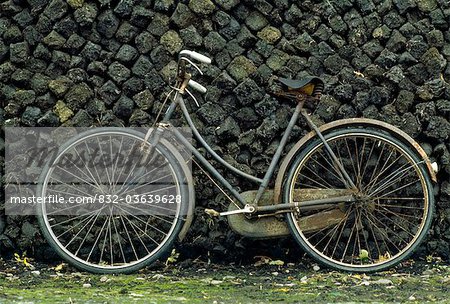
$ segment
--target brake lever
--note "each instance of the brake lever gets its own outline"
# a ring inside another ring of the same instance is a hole
[[[197,107],[201,107],[200,106],[197,99],[195,97],[186,87],[185,90],[188,94],[194,101],[197,106]]]
[[[200,74],[201,75],[203,75],[203,73],[199,67],[189,59],[185,57],[181,57],[180,60],[184,60],[186,61],[194,67]]]

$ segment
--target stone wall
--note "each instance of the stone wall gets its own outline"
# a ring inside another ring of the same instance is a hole
[[[450,85],[450,0],[329,0],[325,1],[259,0],[192,0],[188,1],[158,0],[87,1],[83,0],[11,0],[0,3],[0,124],[11,126],[145,126],[153,122],[167,88],[166,83],[173,72],[177,53],[184,48],[192,49],[214,57],[212,66],[203,66],[206,75],[197,81],[208,85],[208,94],[199,98],[200,108],[191,103],[193,116],[208,141],[229,160],[248,171],[260,175],[265,171],[294,106],[276,100],[267,94],[268,81],[271,75],[300,78],[306,75],[318,75],[326,81],[325,94],[315,110],[315,120],[320,123],[351,117],[365,117],[379,119],[400,127],[418,141],[441,169],[436,187],[437,213],[428,242],[420,249],[420,254],[435,254],[449,259],[450,227]],[[203,206],[218,207],[224,199],[206,177],[197,172],[197,215],[189,235],[181,249],[189,257],[210,253],[234,259],[242,257],[244,247],[251,244],[257,254],[272,248],[284,253],[295,245],[251,241],[243,239],[228,230],[224,220],[212,221],[203,214]],[[46,248],[33,217],[7,217],[0,211],[0,250],[2,254],[28,249],[28,254],[40,256]],[[296,142],[306,131],[304,123],[299,121],[290,142]],[[234,185],[246,190],[253,186],[227,173]],[[4,140],[0,139],[0,149],[4,151]]]

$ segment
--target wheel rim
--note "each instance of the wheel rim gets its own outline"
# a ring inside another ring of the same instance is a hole
[[[399,145],[378,135],[363,133],[348,133],[332,137],[327,141],[357,187],[355,195],[358,201],[351,203],[343,203],[319,210],[308,210],[289,214],[296,231],[307,247],[316,255],[333,265],[354,268],[365,268],[394,263],[411,248],[422,234],[428,215],[429,203],[427,183],[425,177],[412,157]],[[323,144],[320,143],[308,152],[298,164],[290,184],[290,202],[294,202],[292,189],[345,189],[345,181],[326,154]],[[338,209],[342,215],[335,223],[316,230],[310,231],[299,224],[307,217],[317,217],[319,213]]]
[[[136,158],[137,150],[133,150],[140,146],[142,138],[132,134],[116,132],[106,132],[101,134],[96,133],[82,138],[72,144],[62,151],[53,163],[44,179],[41,196],[58,195],[73,197],[92,197],[98,202],[100,195],[104,198],[104,204],[94,204],[94,207],[72,212],[75,205],[70,206],[65,210],[46,204],[41,205],[43,223],[51,239],[62,252],[80,265],[93,267],[100,270],[124,270],[129,267],[155,259],[157,254],[170,241],[180,219],[181,205],[181,194],[180,183],[175,170],[160,151],[154,150],[151,158]],[[157,194],[161,196],[174,195],[173,203],[162,205],[162,201],[151,205],[148,199],[153,194],[153,200]],[[94,156],[90,163],[83,161],[83,152],[92,154],[92,147],[97,147],[98,157]],[[61,165],[65,155],[67,160],[65,164],[71,165],[72,171]],[[138,161],[147,161],[154,166],[144,166]],[[71,176],[67,180],[61,181],[62,175]],[[131,205],[133,199],[140,199],[139,203]],[[146,204],[142,204],[142,197],[146,197]],[[71,154],[72,160],[66,156]],[[70,214],[64,215],[66,211]],[[112,204],[113,199],[116,203]]]

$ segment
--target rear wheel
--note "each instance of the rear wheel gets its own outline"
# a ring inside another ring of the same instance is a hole
[[[133,272],[157,260],[170,250],[184,223],[184,218],[187,213],[188,201],[187,168],[185,164],[173,151],[173,147],[162,139],[150,154],[143,153],[141,149],[145,134],[129,129],[119,128],[92,129],[83,133],[68,142],[60,148],[54,160],[43,170],[38,196],[61,198],[65,204],[39,204],[38,209],[38,219],[44,235],[51,246],[68,262],[85,271],[101,273],[118,273]]]
[[[322,193],[326,195],[337,195],[350,192],[357,199],[353,202],[347,202],[303,208],[297,210],[286,215],[288,225],[293,236],[304,250],[323,264],[340,270],[360,272],[380,271],[395,265],[411,254],[424,238],[431,224],[434,202],[432,186],[425,164],[410,147],[385,132],[379,130],[354,128],[334,130],[324,137],[357,188],[349,190],[342,173],[329,156],[323,143],[318,139],[312,141],[294,160],[285,184],[284,197],[285,202],[301,201],[298,193]]]

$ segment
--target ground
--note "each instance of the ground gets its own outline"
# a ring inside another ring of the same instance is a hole
[[[275,302],[292,303],[305,302],[336,303],[373,302],[378,303],[407,302],[414,303],[433,302],[450,303],[450,266],[438,259],[415,262],[411,260],[390,271],[374,274],[351,274],[323,269],[310,261],[294,264],[261,257],[252,265],[239,265],[211,264],[193,261],[188,267],[182,263],[164,264],[129,275],[97,275],[81,272],[65,264],[42,265],[29,261],[28,267],[21,257],[14,261],[0,261],[0,303],[232,303],[262,303]]]

